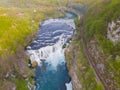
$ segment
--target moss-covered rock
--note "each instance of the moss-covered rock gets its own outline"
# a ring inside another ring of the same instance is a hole
[[[32,64],[33,69],[34,68],[38,66],[38,62],[35,60]]]

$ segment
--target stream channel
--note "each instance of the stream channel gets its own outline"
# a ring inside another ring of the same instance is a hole
[[[35,38],[27,48],[27,54],[29,55],[31,62],[32,63],[37,62],[38,64],[35,71],[35,90],[72,90],[72,86],[71,79],[68,73],[68,71],[66,65],[65,57],[64,53],[66,48],[63,48],[68,45],[72,38],[75,30],[75,26],[74,19],[76,16],[75,14],[69,12],[65,12],[66,16],[61,18],[54,19],[50,19],[43,21],[39,28],[38,32]]]

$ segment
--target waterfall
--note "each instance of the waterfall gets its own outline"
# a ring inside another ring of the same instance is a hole
[[[27,52],[30,58],[32,64],[35,61],[37,61],[39,67],[42,67],[43,65],[43,61],[46,65],[46,69],[49,71],[52,71],[57,72],[58,68],[58,66],[63,65],[62,69],[63,68],[65,67],[65,58],[64,54],[65,48],[62,47],[66,44],[67,46],[72,37],[74,32],[75,28],[74,20],[72,19],[50,19],[45,21],[41,24],[40,29],[38,32],[38,34],[35,39],[27,48]],[[72,85],[67,79],[66,83],[67,82],[66,84],[67,90],[72,90]],[[36,90],[39,90],[41,84],[38,84],[37,82],[36,86]],[[38,77],[38,81],[39,83],[41,82]],[[42,86],[41,87],[42,89]]]

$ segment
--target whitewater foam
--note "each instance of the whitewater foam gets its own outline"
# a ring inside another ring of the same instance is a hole
[[[49,19],[45,21],[44,21],[42,25],[46,25],[54,22],[58,22],[63,23],[69,25],[69,26],[74,28],[75,29],[74,19]]]
[[[66,83],[67,90],[72,90],[72,83],[70,82],[71,83]]]

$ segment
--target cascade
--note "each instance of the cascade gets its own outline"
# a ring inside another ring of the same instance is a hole
[[[36,86],[35,84],[36,90],[72,90],[72,85],[70,81],[71,81],[69,76],[68,73],[65,63],[65,58],[64,54],[65,48],[63,48],[64,45],[68,45],[68,44],[72,37],[74,32],[75,28],[74,20],[72,19],[48,19],[50,20],[45,20],[40,26],[40,30],[39,30],[37,35],[35,39],[27,48],[27,53],[29,56],[32,64],[35,60],[38,64],[38,66],[36,69]],[[42,68],[43,66],[44,68],[44,69]]]

